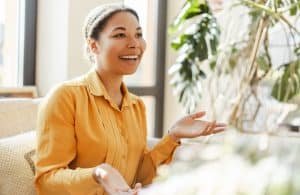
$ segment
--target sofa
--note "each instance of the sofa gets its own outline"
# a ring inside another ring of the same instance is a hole
[[[34,172],[34,156],[36,143],[35,140],[35,129],[38,106],[41,100],[41,99],[10,98],[9,98],[0,99],[0,172],[0,194],[3,195],[31,195],[35,193],[33,182]]]
[[[35,192],[33,181],[34,175],[34,163],[36,140],[35,130],[38,106],[42,99],[16,98],[7,98],[1,99],[0,97],[0,195],[33,195]],[[149,147],[152,147],[158,140],[154,138],[149,138],[148,143]]]

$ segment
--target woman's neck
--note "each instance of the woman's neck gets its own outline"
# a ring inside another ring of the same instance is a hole
[[[122,100],[123,95],[121,90],[121,86],[123,78],[123,77],[119,75],[110,74],[107,72],[102,71],[104,70],[98,69],[97,68],[97,72],[100,77],[102,82],[106,89],[110,97],[119,105],[120,102],[118,101]]]

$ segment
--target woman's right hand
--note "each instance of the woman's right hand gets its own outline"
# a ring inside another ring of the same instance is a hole
[[[111,195],[137,195],[138,192],[141,187],[141,184],[136,184],[135,188],[131,189],[128,185],[125,180],[119,172],[109,164],[103,163],[95,168],[93,174],[94,179],[99,183],[100,183],[107,193]]]

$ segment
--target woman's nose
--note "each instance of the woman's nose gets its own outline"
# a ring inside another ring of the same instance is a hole
[[[138,39],[137,41],[135,37],[130,37],[128,41],[128,48],[136,48],[138,45]]]

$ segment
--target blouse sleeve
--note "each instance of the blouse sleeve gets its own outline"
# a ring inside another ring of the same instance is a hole
[[[75,103],[74,98],[68,89],[68,86],[60,86],[53,91],[48,97],[46,97],[39,110],[37,129],[37,151],[35,183],[38,194],[89,194],[96,191],[98,187],[102,190],[101,186],[93,179],[92,174],[93,168],[84,168],[70,169],[68,166],[76,156],[76,141],[74,129]]]
[[[161,139],[160,141],[153,149],[149,150],[147,146],[145,149],[143,155],[141,159],[139,167],[137,173],[136,182],[139,182],[143,184],[141,185],[146,185],[151,183],[153,179],[156,175],[156,170],[158,166],[164,164],[169,163],[172,159],[176,147],[180,145],[180,143],[175,141],[168,135]],[[144,128],[143,126],[144,131],[145,139],[147,139],[147,134],[145,114],[145,107],[143,103],[142,104],[141,108],[142,107],[144,115]]]

